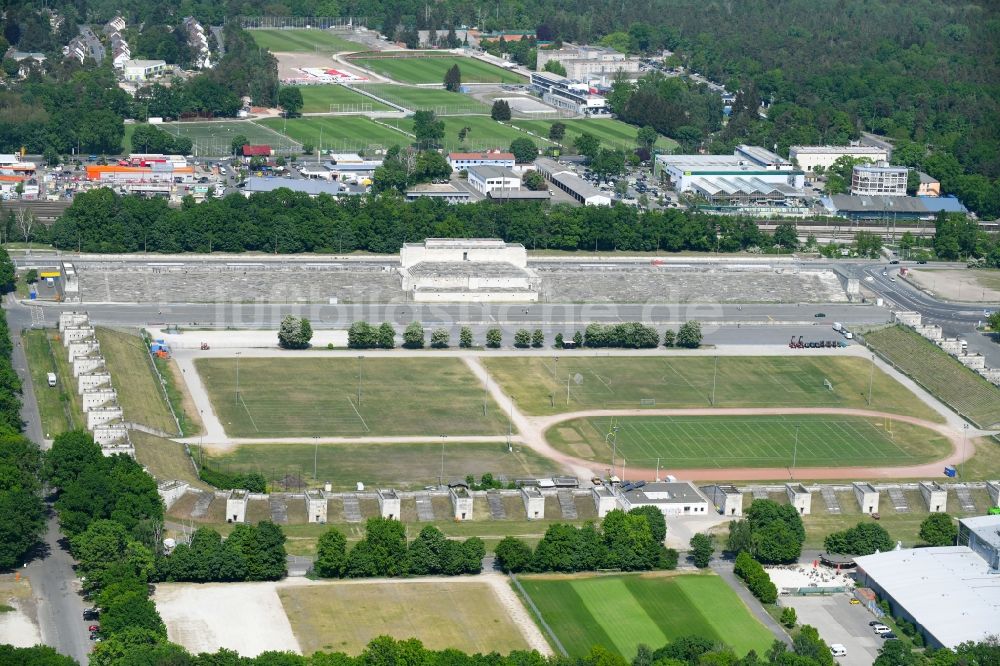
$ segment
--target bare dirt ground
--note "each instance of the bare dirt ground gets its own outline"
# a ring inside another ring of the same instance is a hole
[[[1000,300],[1000,271],[977,270],[927,269],[910,269],[906,277],[914,285],[943,299],[962,302],[995,302]]]
[[[301,587],[323,587],[367,585],[409,585],[428,584],[439,588],[442,584],[488,586],[495,595],[498,606],[509,618],[528,647],[547,655],[553,653],[547,642],[503,577],[498,574],[483,574],[478,576],[336,581],[317,582],[299,578],[277,582],[208,584],[158,584],[154,600],[167,626],[170,640],[179,643],[192,652],[215,651],[224,647],[234,650],[245,656],[255,656],[267,650],[289,650],[300,654],[304,651],[296,637],[279,594]],[[515,646],[495,645],[494,649],[505,653]]]
[[[35,609],[31,591],[31,587],[27,579],[16,580],[14,575],[0,576],[0,605],[11,606],[14,610],[0,613],[0,644],[10,644],[16,647],[30,647],[41,643],[40,629],[35,614]]]
[[[221,648],[235,650],[243,656],[252,657],[270,650],[302,652],[276,592],[276,583],[221,583],[217,584],[157,584],[154,601],[167,626],[169,639],[194,653],[216,651]]]

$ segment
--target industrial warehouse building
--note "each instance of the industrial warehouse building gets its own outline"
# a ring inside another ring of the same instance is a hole
[[[549,72],[540,71],[531,73],[530,80],[532,89],[540,95],[545,102],[553,106],[585,115],[597,116],[610,114],[605,98],[591,93],[589,85],[575,82],[569,78]]]
[[[1000,575],[982,556],[969,547],[959,546],[909,549],[856,557],[858,585],[870,587],[881,599],[888,601],[893,616],[903,618],[915,625],[929,647],[954,647],[965,641],[980,641],[989,635],[997,633],[1000,622]],[[995,523],[1000,523],[1000,517],[995,517]]]
[[[611,205],[611,196],[592,185],[571,170],[550,159],[540,158],[534,164],[543,177],[555,187],[565,192],[584,205],[602,205],[607,206]]]

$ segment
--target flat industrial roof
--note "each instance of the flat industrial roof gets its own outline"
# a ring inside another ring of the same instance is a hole
[[[493,165],[478,165],[467,168],[469,175],[475,175],[481,179],[492,178],[501,178],[516,179],[520,178],[510,168]]]
[[[324,193],[334,195],[350,192],[339,183],[319,180],[283,178],[271,178],[251,176],[245,186],[245,190],[251,192],[269,192],[281,188],[287,188],[293,191],[313,195]]]
[[[953,647],[965,641],[980,641],[987,635],[996,633],[1000,611],[1000,575],[991,572],[985,560],[966,546],[950,546],[900,550],[854,558],[858,567],[943,645]]]
[[[1000,549],[1000,515],[986,515],[959,519],[960,523],[976,534],[978,540],[988,543],[995,548]]]
[[[700,502],[707,502],[707,498],[691,484],[686,482],[650,482],[639,488],[623,491],[622,494],[634,503],[665,504]]]
[[[855,153],[866,154],[882,154],[886,152],[886,149],[873,146],[840,146],[824,145],[822,146],[792,146],[789,148],[790,154],[822,154],[826,153],[841,154],[851,154]]]

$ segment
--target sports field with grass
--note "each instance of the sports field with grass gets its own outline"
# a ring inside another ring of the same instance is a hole
[[[432,110],[439,115],[468,113],[489,114],[490,108],[470,96],[437,88],[425,88],[392,84],[374,83],[367,84],[354,84],[355,88],[366,90],[392,103],[414,110]]]
[[[395,130],[377,124],[367,117],[357,116],[346,116],[330,117],[318,117],[298,118],[287,120],[277,118],[260,120],[262,125],[278,132],[286,131],[289,138],[302,144],[311,144],[317,150],[332,150],[342,152],[364,150],[372,145],[387,148],[395,144],[406,145],[413,141],[413,138]]]
[[[604,146],[611,148],[626,149],[634,149],[636,144],[636,137],[639,128],[618,120],[597,118],[593,119],[535,120],[523,120],[515,119],[511,122],[516,127],[530,131],[543,137],[548,137],[550,126],[556,122],[563,122],[566,126],[566,131],[561,144],[567,146],[572,146],[574,140],[583,133],[590,133],[599,138]],[[678,144],[674,140],[661,135],[655,144],[658,149],[668,152],[672,151]]]
[[[268,144],[277,151],[300,151],[302,146],[280,134],[280,124],[276,131],[252,121],[225,120],[218,121],[173,122],[156,125],[157,128],[174,135],[190,137],[194,145],[192,149],[194,156],[209,155],[230,155],[232,139],[239,135],[244,135],[251,144]],[[131,138],[137,125],[128,123],[125,127],[124,150],[132,153]]]
[[[331,444],[261,444],[245,445],[221,454],[206,448],[205,465],[231,473],[260,472],[270,480],[299,475],[308,482],[331,482],[335,488],[353,488],[358,480],[372,487],[391,487],[403,490],[418,489],[438,482],[443,468],[444,480],[464,478],[470,473],[478,479],[485,473],[510,479],[544,477],[559,473],[556,464],[515,443],[513,452],[508,452],[506,443],[470,443],[443,437],[441,441],[421,443]],[[316,476],[313,470],[314,459],[316,463]]]
[[[314,51],[339,52],[364,50],[364,46],[355,42],[349,41],[346,36],[328,30],[301,28],[295,29],[252,29],[248,31],[257,45],[273,52],[303,52]]]
[[[940,422],[942,418],[896,381],[875,367],[873,374],[870,361],[855,357],[817,356],[786,357],[776,356],[744,357],[712,356],[630,358],[626,357],[575,357],[564,355],[557,362],[551,357],[515,357],[482,359],[492,377],[516,398],[519,408],[529,414],[544,415],[591,408],[690,407],[827,407],[868,408],[867,400],[870,376],[872,380],[872,409],[912,416]],[[832,389],[823,383],[828,379]]]
[[[138,423],[172,434],[177,434],[177,425],[171,413],[158,378],[155,373],[144,341],[139,336],[105,328],[96,328],[95,331],[109,372],[126,420]]]
[[[355,113],[392,110],[392,108],[373,99],[341,85],[315,85],[299,87],[303,98],[303,104],[302,113],[323,113],[332,112]]]
[[[894,326],[864,334],[864,342],[940,399],[981,427],[986,428],[1000,424],[1000,389],[964,366],[934,344],[911,329],[900,326]]]
[[[380,57],[371,57],[351,58],[351,62],[357,66],[370,70],[399,82],[417,84],[442,84],[446,72],[454,65],[458,65],[463,83],[523,83],[525,78],[517,74],[476,59],[462,56],[440,55],[433,52],[424,55],[419,52],[410,52],[398,55],[393,54]]]
[[[283,586],[278,588],[278,595],[304,654],[320,650],[358,655],[371,639],[381,635],[390,635],[397,639],[418,638],[428,649],[439,650],[451,648],[470,653],[507,652],[529,648],[527,642],[490,585],[485,582],[449,582],[442,580],[431,582],[333,582],[304,586]]]
[[[630,466],[653,467],[659,458],[660,464],[678,468],[774,467],[792,467],[794,457],[796,467],[887,466],[924,463],[943,458],[951,449],[948,440],[939,434],[911,424],[859,417],[832,415],[797,415],[793,416],[664,416],[575,419],[558,424],[548,431],[548,439],[559,450],[596,462],[610,462],[612,456],[611,431],[617,426],[617,465],[625,459]]]
[[[545,620],[571,657],[584,657],[593,645],[601,645],[629,659],[635,656],[638,644],[644,644],[655,650],[679,637],[693,634],[718,640],[732,646],[740,656],[752,649],[763,655],[775,637],[751,613],[722,579],[712,574],[683,575],[632,574],[608,576],[526,576],[519,579]]]
[[[445,134],[440,143],[445,150],[481,150],[493,148],[507,149],[512,141],[518,138],[529,138],[526,134],[510,127],[494,121],[488,116],[449,116],[441,118],[445,125]],[[384,121],[409,133],[413,133],[413,120],[409,118],[387,119]],[[464,128],[469,128],[464,141],[459,140],[459,132]],[[535,141],[539,148],[544,148],[548,142]]]
[[[437,437],[443,435],[493,435],[507,433],[507,416],[490,400],[486,400],[487,414],[483,415],[484,389],[460,360],[451,358],[423,359],[367,358],[363,361],[341,358],[247,358],[240,361],[239,400],[236,395],[236,359],[198,359],[196,366],[209,394],[214,409],[229,435],[236,437],[359,436],[400,435]],[[359,365],[361,397],[359,401]]]

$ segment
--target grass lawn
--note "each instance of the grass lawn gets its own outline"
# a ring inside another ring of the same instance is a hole
[[[864,334],[864,342],[940,399],[981,427],[988,427],[1000,424],[1000,387],[995,386],[964,366],[934,344],[911,329],[900,326],[893,326]]]
[[[71,365],[68,360],[67,353],[56,330],[46,330],[45,333],[51,346],[52,353],[50,358],[54,363],[60,389],[64,392],[60,399],[67,401],[66,408],[66,416],[72,428],[85,428],[86,420],[82,411],[82,401],[77,389],[77,381],[73,374]],[[47,388],[47,384],[42,385]]]
[[[159,481],[175,479],[185,481],[197,488],[206,489],[212,488],[200,480],[196,474],[192,463],[184,449],[184,445],[177,442],[138,431],[132,430],[129,435],[135,448],[136,460],[142,465]]]
[[[448,116],[441,118],[445,125],[445,134],[441,144],[446,151],[465,151],[498,148],[506,150],[514,139],[529,138],[526,134],[506,125],[497,122],[486,116]],[[386,119],[386,122],[409,133],[413,133],[413,120],[409,118]],[[459,141],[458,134],[465,126],[470,129],[464,142]],[[535,141],[540,149],[550,144],[539,141]]]
[[[470,96],[441,89],[431,88],[424,88],[391,84],[371,83],[373,84],[355,84],[354,87],[366,90],[388,101],[410,109],[417,110],[423,109],[434,110],[438,115],[447,114],[474,113],[489,114],[489,107]]]
[[[563,122],[566,126],[566,131],[562,142],[564,146],[572,146],[574,140],[583,133],[589,133],[598,137],[605,146],[617,148],[633,149],[636,144],[636,136],[639,128],[615,119],[574,119],[552,120],[527,120],[513,119],[512,124],[519,128],[526,130],[547,138],[550,126],[556,122]],[[667,152],[671,151],[678,145],[675,141],[662,135],[655,144],[657,148]]]
[[[413,141],[412,137],[375,123],[367,117],[353,116],[340,116],[336,117],[319,117],[297,118],[286,121],[280,118],[262,120],[261,124],[278,132],[287,131],[288,137],[302,144],[311,144],[318,150],[353,151],[366,149],[371,146],[389,147],[396,144],[406,145]]]
[[[41,418],[43,435],[47,438],[52,438],[61,433],[72,429],[78,422],[72,419],[68,407],[70,403],[70,393],[76,394],[76,387],[71,373],[67,375],[61,374],[51,352],[64,353],[65,349],[57,342],[52,343],[52,348],[44,330],[33,330],[25,333],[22,337],[30,371],[35,395]],[[48,387],[47,376],[48,372],[55,372],[57,376],[57,387]]]
[[[278,151],[296,151],[302,149],[299,144],[283,136],[280,132],[265,127],[257,122],[235,120],[174,122],[157,125],[157,128],[176,136],[183,136],[191,138],[193,145],[193,155],[230,155],[232,139],[238,135],[244,135],[251,144],[266,144]],[[124,152],[132,152],[131,139],[137,125],[128,123],[125,127]]]
[[[516,445],[514,453],[508,453],[504,443],[465,443],[448,440],[416,444],[323,444],[315,446],[308,444],[263,444],[245,445],[220,455],[206,448],[206,464],[232,473],[256,471],[264,474],[270,481],[290,476],[300,476],[310,483],[331,482],[337,489],[353,489],[359,480],[369,487],[391,487],[404,490],[421,488],[438,482],[444,460],[444,481],[472,475],[478,479],[487,472],[504,479],[544,477],[558,472],[558,466],[528,449]],[[313,476],[314,455],[316,463],[317,477]]]
[[[103,354],[126,421],[136,422],[172,434],[177,434],[177,426],[164,396],[162,388],[153,368],[144,342],[140,337],[105,328],[97,328],[96,333]]]
[[[556,363],[548,356],[483,359],[493,379],[501,384],[506,392],[514,396],[520,409],[529,414],[545,415],[591,408],[686,407],[709,407],[715,383],[715,407],[849,407],[866,408],[871,366],[869,361],[853,357],[733,357],[719,356],[715,375],[715,356],[650,358],[574,357],[563,354]],[[941,417],[893,379],[876,368],[873,377],[871,408],[941,422]],[[834,386],[832,392],[823,384],[824,377]],[[569,399],[567,404],[567,379],[569,384]]]
[[[379,111],[392,110],[389,106],[376,101],[349,88],[339,85],[300,86],[304,105],[302,109],[303,113],[339,111],[346,112]]]
[[[733,467],[783,467],[792,465],[794,454],[797,467],[888,466],[928,462],[944,457],[950,450],[950,445],[944,437],[920,427],[897,422],[891,424],[891,437],[883,420],[858,417],[818,415],[791,416],[625,417],[614,420],[607,418],[576,419],[559,424],[548,431],[548,439],[557,449],[594,461],[610,461],[613,449],[605,442],[613,425],[617,428],[617,453],[620,464],[622,456],[633,466],[653,467],[657,460],[676,468]]]
[[[770,646],[773,636],[750,612],[722,579],[712,574],[683,575],[654,573],[605,576],[524,576],[519,580],[571,657],[584,657],[593,645],[599,644],[629,659],[635,656],[638,644],[646,644],[654,650],[681,636],[695,634],[715,639],[730,645],[741,655],[754,648],[760,655]]]
[[[265,48],[273,52],[304,52],[315,51],[338,52],[363,50],[367,48],[328,30],[303,28],[305,29],[252,29],[248,31],[258,46]]]
[[[398,639],[417,638],[428,648],[434,650],[452,648],[470,653],[507,652],[528,648],[527,643],[490,586],[484,582],[451,582],[441,580],[432,582],[329,582],[319,585],[279,587],[278,594],[304,655],[320,650],[358,655],[372,638],[388,634]]]
[[[409,53],[402,57],[351,58],[351,62],[357,66],[370,70],[399,82],[417,84],[441,84],[447,71],[454,65],[458,65],[463,83],[522,83],[526,80],[520,75],[482,61],[462,56],[421,55],[417,53]]]
[[[231,437],[290,437],[303,436],[458,435],[502,434],[507,432],[507,416],[491,401],[487,401],[487,416],[483,415],[483,388],[459,359],[396,359],[367,357],[362,363],[353,359],[293,358],[268,359],[252,358],[240,361],[240,402],[235,401],[236,359],[199,359],[196,363],[216,412]],[[359,365],[361,369],[361,401],[358,400]]]

